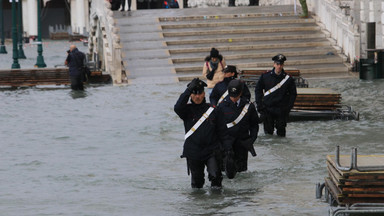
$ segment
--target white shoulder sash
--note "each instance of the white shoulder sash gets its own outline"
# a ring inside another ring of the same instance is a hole
[[[264,93],[264,96],[266,96],[272,93],[278,89],[288,80],[289,76],[287,74],[284,79],[279,83],[275,86]]]
[[[214,109],[213,107],[209,107],[208,109],[202,116],[193,126],[185,135],[185,140],[195,132],[203,122],[207,119]]]
[[[220,98],[217,105],[221,103],[229,93],[228,94],[228,89]]]
[[[240,114],[234,121],[227,124],[227,128],[230,128],[234,126],[239,123],[248,111],[248,109],[250,105],[249,103],[247,104],[246,104],[242,110],[242,112]]]

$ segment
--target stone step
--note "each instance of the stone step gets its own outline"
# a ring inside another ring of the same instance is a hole
[[[299,41],[295,43],[286,43],[280,42],[282,43],[266,44],[245,45],[231,46],[216,46],[216,47],[220,52],[229,51],[254,50],[263,49],[275,49],[279,48],[281,49],[288,48],[309,47],[314,47],[329,46],[332,44],[328,41],[314,42],[309,42],[303,43]],[[175,49],[170,49],[169,52],[172,56],[174,54],[187,53],[195,53],[200,52],[209,53],[211,49],[211,47],[204,47],[191,48]]]
[[[183,16],[179,16],[159,17],[158,21],[163,22],[175,22],[184,21],[203,20],[207,20],[211,19],[215,20],[222,19],[231,19],[235,18],[237,19],[248,18],[273,17],[292,16],[296,15],[291,11],[279,12],[274,11],[276,12],[266,12],[244,13],[239,13],[221,14],[217,13],[216,15],[205,15]],[[207,7],[208,13],[206,14],[209,14],[210,9],[208,8]],[[241,11],[241,7],[237,7],[240,9]]]
[[[261,50],[255,49],[243,50],[237,51],[239,50],[220,51],[220,55],[221,53],[226,60],[227,55],[228,56],[245,55],[253,54],[266,53],[270,53],[271,57],[271,58],[275,55],[279,53],[285,54],[286,53],[295,53],[308,52],[308,50],[316,51],[318,50],[322,50],[324,51],[324,55],[328,54],[329,55],[333,54],[336,55],[341,53],[341,51],[337,50],[330,46],[319,46],[317,47],[298,47],[282,48],[278,47],[269,49],[259,49]],[[201,62],[202,61],[206,58],[205,57],[209,55],[209,52],[198,52],[194,53],[188,53],[172,54],[171,57],[173,59],[196,58],[200,58]]]
[[[304,33],[300,32],[290,32],[286,33],[281,33],[272,35],[270,34],[256,34],[243,36],[235,35],[228,35],[222,36],[218,38],[202,38],[196,37],[193,39],[185,39],[181,38],[170,40],[166,40],[166,45],[171,46],[184,45],[189,44],[193,45],[198,44],[224,43],[230,44],[236,42],[243,42],[266,41],[273,41],[292,40],[307,39],[321,38],[325,38],[324,34],[317,32],[308,32]]]
[[[353,78],[357,78],[360,76],[356,73],[346,72],[340,72],[336,70],[326,73],[309,73],[300,74],[302,75],[300,76],[309,81],[311,80],[328,79],[338,79]],[[192,75],[178,76],[177,78],[179,82],[188,82],[193,80],[193,79],[198,77],[199,78],[205,81],[206,81],[206,78],[202,76],[200,75],[202,74],[195,74],[197,75]],[[256,86],[247,86],[250,88],[254,88]]]
[[[256,33],[277,32],[298,31],[316,31],[320,30],[320,27],[313,25],[309,26],[285,26],[277,27],[255,28],[239,28],[225,29],[205,30],[185,31],[163,32],[163,36],[166,37],[171,37],[192,36],[199,36],[216,35],[237,34],[252,34]]]
[[[264,25],[275,25],[280,24],[278,25],[287,24],[302,24],[315,23],[315,19],[300,19],[296,18],[294,19],[290,19],[270,20],[272,19],[266,20],[253,20],[249,21],[243,20],[234,20],[223,22],[224,21],[211,22],[189,23],[166,24],[161,24],[161,28],[164,30],[171,29],[184,29],[203,28],[207,28],[226,27],[233,26],[237,27],[242,26],[249,26],[256,27]]]
[[[301,58],[303,59],[294,59],[290,58],[290,60],[285,62],[285,66],[295,68],[299,65],[304,65],[327,64],[332,64],[339,63],[341,66],[343,62],[344,62],[342,58],[338,57],[318,58],[312,58],[308,57],[307,59]],[[231,64],[235,65],[239,68],[252,68],[267,67],[271,67],[273,64],[270,58],[268,59],[259,59],[255,60],[249,59],[242,61],[231,62]],[[201,71],[202,71],[203,67],[203,63],[197,64],[199,63],[194,63],[196,64],[191,64],[177,65],[174,70],[178,73]]]
[[[328,78],[349,78],[352,76],[358,76],[357,73],[353,73],[349,72],[345,66],[341,64],[329,64],[328,66],[320,65],[310,65],[312,66],[306,68],[302,66],[290,67],[291,68],[295,68],[300,70],[301,76],[302,77],[306,79],[315,79],[327,77]],[[202,76],[202,71],[190,71],[192,72],[184,73],[177,73],[177,78],[178,76],[179,81],[190,81],[194,78],[198,77],[201,79],[206,79],[206,78]],[[272,69],[272,67],[269,68]]]
[[[218,43],[210,43],[208,47],[213,47],[228,46],[235,47],[248,45],[249,46],[256,46],[261,45],[271,47],[269,46],[284,45],[290,44],[307,43],[319,43],[323,42],[327,43],[328,47],[331,43],[328,39],[324,38],[312,38],[310,39],[300,39],[284,40],[268,41],[270,40],[264,41],[258,41],[232,42],[228,44]],[[167,46],[169,50],[174,50],[174,48],[182,49],[201,48],[201,47],[206,48],[208,44],[185,44],[183,45],[175,45]]]
[[[160,17],[159,21],[159,25],[171,25],[186,24],[207,23],[215,23],[236,22],[241,22],[256,21],[260,21],[281,20],[295,20],[293,19],[300,20],[310,20],[314,18],[302,19],[297,16],[293,15],[288,15],[286,16],[257,16],[259,17],[253,16],[245,16],[231,17],[217,18],[215,17],[203,19],[183,20],[166,21],[162,21]],[[177,16],[173,18],[177,19]],[[125,25],[129,25],[128,23]]]
[[[335,50],[330,47],[325,47],[321,49],[306,49],[301,51],[297,51],[297,49],[292,51],[282,51],[281,49],[277,49],[272,52],[266,52],[265,50],[261,50],[261,52],[256,52],[252,49],[251,52],[240,54],[242,53],[231,54],[227,54],[223,57],[227,63],[231,62],[231,60],[246,59],[268,58],[272,58],[276,53],[280,52],[282,53],[289,58],[291,57],[304,56],[315,56],[313,55],[324,56],[330,52],[335,52]],[[172,60],[173,64],[183,63],[198,62],[202,62],[203,58],[202,57],[203,55],[198,57],[178,58],[173,58],[172,56]]]

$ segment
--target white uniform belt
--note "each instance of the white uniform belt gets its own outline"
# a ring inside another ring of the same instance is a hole
[[[246,104],[242,110],[240,114],[234,121],[227,124],[227,128],[230,128],[234,126],[239,123],[248,111],[249,105],[251,104]]]
[[[203,122],[207,119],[214,109],[213,107],[209,107],[208,109],[202,116],[193,126],[185,135],[185,140],[195,132]]]
[[[272,93],[278,89],[288,80],[289,76],[287,74],[284,79],[275,86],[264,93],[264,96],[266,96]]]
[[[225,98],[229,93],[228,94],[228,89],[220,98],[218,102],[219,105]]]

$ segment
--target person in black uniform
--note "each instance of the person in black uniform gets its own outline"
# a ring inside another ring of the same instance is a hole
[[[225,128],[225,130],[220,132],[220,136],[221,142],[226,153],[225,156],[225,167],[228,178],[234,178],[236,173],[238,172],[247,171],[248,150],[251,152],[252,156],[256,156],[256,153],[253,147],[253,144],[257,138],[259,127],[259,119],[254,104],[249,102],[248,98],[242,96],[245,84],[242,80],[231,80],[228,86],[229,97],[225,98],[223,102],[219,104],[218,108],[220,129]],[[233,157],[234,167],[231,163]]]
[[[283,54],[278,54],[271,59],[274,61],[274,68],[271,70],[261,75],[255,87],[255,94],[258,112],[260,113],[260,118],[264,123],[264,130],[266,134],[273,134],[276,127],[277,136],[286,137],[286,128],[288,116],[290,111],[293,107],[297,94],[296,85],[292,77],[286,74],[283,68],[286,58]]]
[[[65,66],[66,64],[69,68],[69,72],[72,90],[84,90],[83,82],[84,80],[84,74],[82,70],[81,69],[84,64],[85,56],[85,54],[78,50],[76,46],[75,45],[71,45],[69,50],[67,52],[67,57],[65,61]]]
[[[219,102],[223,101],[225,97],[229,97],[228,95],[227,88],[230,81],[236,79],[237,77],[237,70],[236,66],[231,65],[227,65],[224,69],[223,71],[224,75],[224,80],[216,84],[212,91],[210,95],[210,102],[212,106],[217,106]],[[251,96],[250,92],[247,86],[245,85],[242,93],[242,97],[244,97],[250,100]]]
[[[206,102],[204,88],[207,84],[195,77],[188,85],[186,90],[180,96],[173,109],[184,122],[184,127],[186,133],[182,156],[187,158],[188,173],[191,172],[191,184],[192,188],[202,188],[204,184],[204,170],[207,166],[208,177],[211,182],[211,187],[221,187],[222,177],[221,171],[218,166],[218,160],[217,156],[220,151],[220,143],[218,138],[217,111]],[[191,103],[187,102],[191,99]]]

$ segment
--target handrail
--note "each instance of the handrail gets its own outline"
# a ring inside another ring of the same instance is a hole
[[[116,25],[116,21],[113,16],[110,2],[105,0],[92,0],[90,10],[91,26],[89,42],[89,50],[93,52],[91,52],[91,56],[95,59],[94,53],[101,53],[104,55],[99,57],[104,62],[105,72],[111,75],[114,84],[121,84],[126,82],[125,72],[124,68],[122,64],[122,47],[120,41],[119,30]],[[100,39],[102,42],[102,47],[97,47],[100,43]],[[98,31],[102,33],[99,35]]]
[[[338,47],[340,47],[343,54],[349,57],[350,63],[353,63],[353,61],[358,60],[360,55],[360,36],[359,29],[358,25],[352,17],[346,14],[346,9],[340,7],[340,2],[333,0],[307,0],[307,4],[312,5],[312,14],[316,14],[315,19],[320,22],[324,25],[324,29],[330,33],[330,37],[335,40]]]

